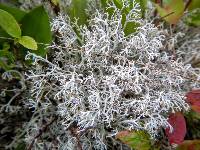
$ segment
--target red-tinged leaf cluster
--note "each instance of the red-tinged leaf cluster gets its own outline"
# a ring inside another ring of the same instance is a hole
[[[185,119],[182,113],[178,112],[174,114],[172,114],[170,115],[168,121],[173,128],[173,130],[174,131],[170,132],[170,128],[167,128],[165,131],[167,136],[170,143],[171,144],[181,144],[184,140],[184,138],[186,134],[186,124]]]
[[[127,130],[119,132],[116,136],[116,139],[120,139],[129,135],[130,135],[131,132]]]
[[[149,134],[144,131],[123,131],[119,132],[116,136],[116,139],[118,139],[123,143],[127,145],[135,150],[149,150],[151,149],[151,145],[150,138]]]
[[[200,113],[200,89],[196,89],[198,90],[193,90],[187,93],[186,96],[186,102],[190,104],[193,111],[194,110],[196,112]]]

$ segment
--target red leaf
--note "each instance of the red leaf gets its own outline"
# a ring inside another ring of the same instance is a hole
[[[184,140],[184,138],[186,134],[186,124],[184,116],[183,117],[182,113],[178,112],[174,114],[172,114],[170,115],[168,121],[173,128],[173,130],[170,134],[170,130],[169,128],[165,129],[166,134],[171,145],[172,144],[181,144]]]
[[[188,103],[192,105],[198,102],[199,104],[200,100],[200,90],[199,89],[197,90],[193,90],[187,93],[186,96],[187,99],[186,100]]]
[[[200,113],[200,90],[198,89],[196,90],[192,90],[192,91],[187,93],[186,96],[187,100],[186,98],[186,102],[190,104],[193,111],[194,110],[196,112]]]
[[[193,111],[200,113],[200,106],[196,105],[192,105],[191,107]]]

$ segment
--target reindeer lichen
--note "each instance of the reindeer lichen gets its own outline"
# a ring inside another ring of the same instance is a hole
[[[57,147],[59,149],[68,149],[70,150],[79,148],[88,149],[92,147],[95,149],[107,149],[106,137],[112,137],[120,131],[125,129],[132,130],[145,130],[150,134],[152,138],[155,138],[160,129],[170,127],[170,125],[167,121],[167,117],[169,113],[177,111],[185,111],[189,108],[185,101],[185,92],[193,77],[198,77],[195,69],[189,64],[184,64],[181,58],[175,59],[173,53],[166,48],[167,42],[167,32],[160,27],[157,27],[150,22],[140,18],[138,5],[134,3],[133,8],[127,15],[126,20],[124,24],[134,21],[140,24],[135,33],[126,36],[124,32],[124,26],[122,23],[122,11],[113,5],[108,6],[114,8],[114,13],[111,15],[102,11],[96,13],[89,22],[87,26],[83,26],[75,31],[74,29],[75,25],[71,22],[68,16],[61,14],[52,21],[52,30],[56,35],[57,42],[50,46],[54,54],[51,58],[43,58],[30,52],[25,58],[33,60],[34,67],[26,75],[26,80],[31,84],[29,88],[31,93],[29,99],[25,102],[26,106],[32,109],[35,114],[27,128],[26,140],[30,145],[33,139],[35,140],[34,145],[34,149],[42,149],[44,145]],[[36,139],[37,132],[44,122],[49,122],[55,114],[58,118],[57,122],[52,124],[47,133],[42,134],[44,140]],[[46,134],[53,136],[50,140]]]

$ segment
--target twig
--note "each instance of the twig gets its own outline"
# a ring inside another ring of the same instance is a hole
[[[52,123],[53,125],[53,122],[58,118],[56,117],[53,119],[41,129],[40,129],[38,133],[33,139],[31,143],[28,148],[28,150],[31,150],[33,146],[33,144],[34,144],[36,139],[40,137],[47,129]]]
[[[162,0],[155,0],[156,5],[157,4],[160,4],[162,7]],[[154,17],[158,16],[157,15],[157,11],[158,12],[156,8],[154,12]]]
[[[58,16],[60,12],[60,8],[58,3],[57,5],[52,2],[52,0],[48,0],[50,4],[53,9],[54,13]]]
[[[188,0],[188,1],[185,6],[184,11],[186,11],[190,4],[191,4],[192,0]]]
[[[163,19],[173,14],[175,12],[172,12],[168,14],[158,19]]]
[[[78,133],[77,135],[77,128],[72,128],[71,130],[71,134],[75,137],[77,142],[77,146],[79,150],[83,150],[82,147],[80,140],[80,137]]]
[[[80,135],[77,131],[78,129],[76,123],[72,123],[68,129],[69,129],[73,137],[74,136],[75,137],[77,142],[77,146],[78,150],[83,150],[82,147],[80,140]]]
[[[159,18],[154,21],[155,26],[158,26],[162,19],[163,19],[175,13],[173,12],[171,12],[169,13],[164,16]]]

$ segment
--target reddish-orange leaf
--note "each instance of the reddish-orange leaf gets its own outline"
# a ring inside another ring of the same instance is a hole
[[[119,132],[116,136],[116,139],[118,139],[123,143],[127,145],[135,150],[150,150],[151,146],[150,138],[149,134],[144,131],[123,131]]]
[[[118,133],[116,136],[116,139],[119,139],[129,135],[131,132],[127,130],[119,132]]]
[[[200,89],[196,89],[198,90],[193,90],[187,93],[186,96],[187,99],[186,100],[188,103],[192,105],[198,102],[200,102]]]
[[[183,117],[182,113],[178,112],[174,114],[172,114],[170,115],[168,121],[173,128],[173,130],[171,133],[169,128],[168,127],[165,131],[167,136],[170,143],[171,144],[181,144],[184,140],[184,138],[186,134],[186,124],[184,116]]]
[[[196,105],[192,105],[191,107],[193,111],[200,113],[200,106]]]
[[[190,104],[193,111],[194,110],[196,112],[200,113],[200,91],[198,88],[197,90],[193,90],[187,93],[186,96],[186,102]]]

